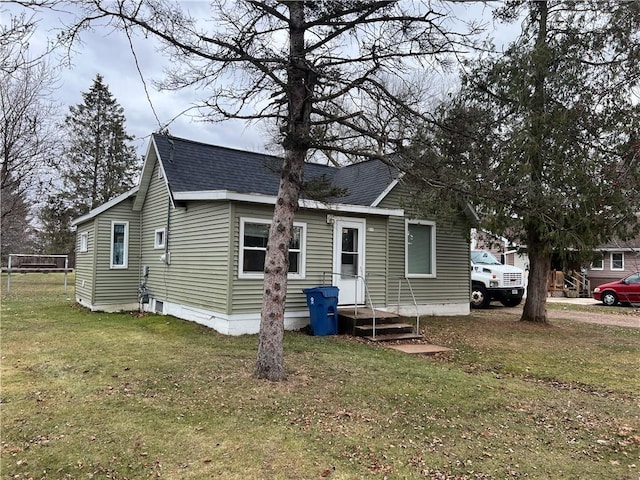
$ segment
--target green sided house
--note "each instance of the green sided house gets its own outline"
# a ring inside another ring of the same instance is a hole
[[[259,332],[264,260],[268,231],[279,183],[281,158],[215,146],[164,135],[152,135],[138,186],[72,222],[77,228],[76,301],[92,310],[113,311],[143,309],[201,323],[225,334],[233,335]],[[409,192],[396,171],[377,159],[339,168],[310,163],[305,166],[305,180],[320,179],[344,190],[344,196],[321,202],[302,197],[294,226],[294,237],[290,246],[290,264],[285,322],[285,329],[300,329],[310,322],[304,288],[330,284],[339,287],[338,305],[364,305],[408,315],[453,315],[469,313],[470,274],[470,248],[462,227],[439,224],[432,219],[415,217],[405,208]]]

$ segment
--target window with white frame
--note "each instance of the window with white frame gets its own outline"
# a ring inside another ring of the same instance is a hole
[[[622,252],[611,252],[610,257],[611,255],[611,270],[624,270],[624,253]]]
[[[239,278],[262,278],[264,274],[264,265],[269,232],[271,222],[267,220],[242,218],[240,228]],[[305,268],[306,223],[294,223],[292,239],[289,245],[289,278],[304,278]]]
[[[125,222],[111,221],[111,237],[110,268],[127,268],[128,264],[128,238],[129,222]]]
[[[157,249],[163,249],[165,246],[166,236],[165,232],[166,232],[165,228],[161,228],[159,229],[155,229],[154,238],[154,248]]]
[[[405,264],[405,273],[408,278],[430,278],[436,276],[436,226],[434,222],[419,220],[406,220],[406,227]]]
[[[604,257],[603,253],[599,252],[597,252],[592,260],[591,265],[591,270],[603,270],[604,268]]]
[[[83,253],[88,251],[88,232],[81,232],[79,236],[79,252]]]

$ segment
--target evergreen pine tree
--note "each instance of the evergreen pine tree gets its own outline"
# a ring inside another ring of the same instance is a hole
[[[41,253],[48,254],[69,254],[75,251],[75,235],[71,228],[71,222],[75,215],[72,208],[58,196],[52,195],[47,198],[46,204],[40,209],[39,216],[41,225],[38,231],[37,237],[38,241],[38,249]]]
[[[88,92],[82,94],[84,103],[71,107],[64,123],[68,140],[66,144],[61,177],[64,182],[63,198],[69,201],[72,209],[76,215],[81,215],[132,188],[139,164],[134,148],[130,143],[134,138],[125,132],[125,118],[123,109],[112,95],[102,76],[98,74]]]
[[[462,91],[444,106],[440,130],[416,141],[418,155],[410,175],[417,183],[438,187],[439,201],[450,196],[472,202],[480,214],[483,228],[526,247],[529,260],[528,290],[521,320],[546,323],[547,280],[553,256],[564,257],[587,254],[612,238],[633,238],[640,229],[640,160],[638,143],[640,136],[640,106],[637,101],[640,84],[640,3],[596,0],[579,2],[560,0],[533,2],[507,2],[499,11],[503,19],[516,19],[527,9],[522,34],[501,56],[475,61],[463,79]]]

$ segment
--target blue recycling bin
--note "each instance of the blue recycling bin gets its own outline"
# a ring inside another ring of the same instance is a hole
[[[337,308],[339,288],[334,286],[319,286],[302,290],[307,295],[307,304],[309,308],[311,328],[314,336],[337,335],[338,329]]]

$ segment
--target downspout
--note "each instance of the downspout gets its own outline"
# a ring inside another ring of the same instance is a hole
[[[168,198],[167,213],[165,236],[164,262],[166,266],[170,265],[169,241],[169,236],[171,220],[171,207],[172,205],[171,198]]]
[[[143,269],[143,249],[142,244],[143,240],[144,220],[142,213],[142,209],[140,209],[139,214],[139,283],[142,283],[143,278],[144,274]]]

